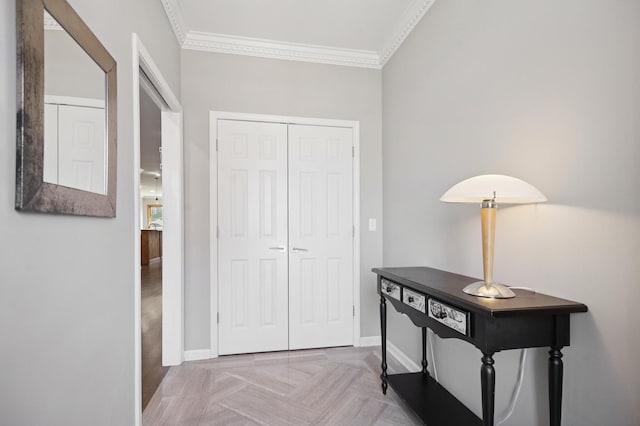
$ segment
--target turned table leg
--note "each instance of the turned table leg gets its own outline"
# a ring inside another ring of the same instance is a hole
[[[494,362],[492,354],[483,353],[482,361],[481,374],[482,403],[483,425],[486,426],[493,426],[494,424],[495,387],[495,371],[493,366]]]
[[[561,348],[559,347],[552,347],[549,352],[548,371],[549,393],[550,426],[561,426],[562,393],[563,375],[563,366]]]
[[[387,377],[388,377],[387,371],[386,352],[386,301],[385,297],[381,295],[380,302],[380,312],[381,332],[382,360],[381,367],[382,371],[380,376],[382,383],[381,383],[383,394],[386,394],[388,383]]]
[[[422,373],[426,375],[428,373],[427,348],[427,329],[426,327],[422,327],[422,363],[421,361],[422,369]]]

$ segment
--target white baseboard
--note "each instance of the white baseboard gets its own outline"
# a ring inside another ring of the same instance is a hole
[[[195,361],[216,358],[213,353],[210,349],[203,349],[199,350],[189,350],[184,352],[184,361]]]
[[[387,340],[387,350],[400,364],[410,372],[419,372],[422,368],[396,346]],[[184,352],[184,361],[194,361],[211,359],[216,357],[211,349],[203,349],[199,350],[189,350]],[[360,347],[377,346],[381,346],[381,336],[369,336],[365,337],[361,337],[360,340],[356,346]]]
[[[376,346],[380,346],[381,344],[381,336],[368,336],[366,337],[361,337],[359,341],[355,346],[362,347]]]
[[[422,371],[422,367],[420,366],[392,343],[387,340],[387,349],[390,354],[404,367],[410,372],[417,372]]]

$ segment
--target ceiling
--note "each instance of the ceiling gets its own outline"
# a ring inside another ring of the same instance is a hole
[[[387,61],[436,0],[161,0],[181,46],[188,49],[255,56],[381,69]]]

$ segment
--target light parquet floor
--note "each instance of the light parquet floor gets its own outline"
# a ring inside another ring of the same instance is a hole
[[[227,356],[205,361],[189,362],[170,369],[143,413],[144,426],[169,425],[240,425],[244,426],[363,425],[418,425],[422,424],[403,404],[390,387],[384,396],[380,387],[380,347],[354,348],[350,347]],[[389,372],[403,372],[403,368],[388,355]]]

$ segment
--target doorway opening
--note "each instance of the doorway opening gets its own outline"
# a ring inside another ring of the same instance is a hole
[[[183,321],[184,265],[183,172],[182,107],[138,36],[133,34],[133,82],[134,160],[133,164],[134,188],[134,302],[135,369],[134,388],[135,424],[140,425],[143,406],[143,372],[148,379],[149,372],[156,371],[155,377],[144,390],[145,403],[149,400],[168,366],[182,364],[184,350]],[[145,355],[145,368],[143,368],[143,325],[145,329],[145,350],[153,352]],[[145,310],[156,313],[150,317],[141,317]],[[142,287],[143,275],[146,286]]]
[[[165,107],[152,86],[147,82],[146,77],[141,70],[140,99],[140,202],[141,227],[140,232],[141,256],[141,334],[142,409],[143,411],[169,368],[162,365],[162,277],[163,231],[162,162],[161,108]]]

